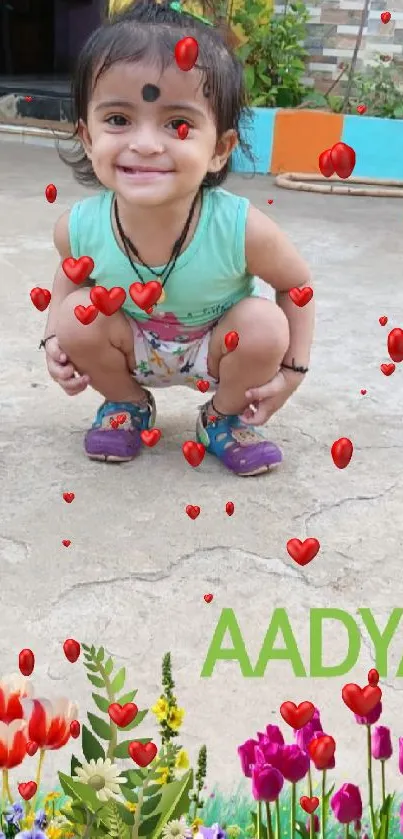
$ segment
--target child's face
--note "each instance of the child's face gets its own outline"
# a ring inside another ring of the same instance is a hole
[[[218,142],[214,117],[210,111],[208,99],[204,96],[198,70],[182,71],[175,66],[168,68],[162,76],[157,66],[135,63],[115,64],[100,77],[89,105],[87,125],[80,125],[81,138],[98,179],[107,188],[113,190],[129,203],[146,206],[154,206],[182,198],[196,192],[207,172],[217,172],[221,170],[237,141],[236,131],[228,131]],[[178,137],[178,126],[184,123],[190,127],[185,140]]]

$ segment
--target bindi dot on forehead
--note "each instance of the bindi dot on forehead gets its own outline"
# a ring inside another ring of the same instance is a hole
[[[142,96],[144,101],[149,102],[153,102],[157,100],[161,94],[160,89],[156,85],[152,84],[146,84],[142,89]]]

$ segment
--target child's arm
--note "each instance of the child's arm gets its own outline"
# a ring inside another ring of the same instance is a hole
[[[308,368],[314,329],[314,317],[315,309],[313,299],[303,307],[298,307],[289,296],[288,291],[295,287],[312,286],[311,274],[307,265],[289,240],[277,225],[252,205],[249,210],[246,228],[246,256],[247,268],[250,273],[259,277],[274,288],[276,292],[276,301],[288,319],[290,331],[290,344],[283,361],[291,366],[293,359],[295,366]],[[303,376],[298,374],[291,374],[302,381]]]
[[[59,307],[68,294],[76,290],[76,286],[71,282],[65,274],[62,267],[62,261],[71,256],[69,236],[69,211],[66,211],[56,222],[53,235],[54,244],[60,256],[60,263],[56,271],[53,284],[51,301],[49,311],[44,337],[54,334],[57,320]]]

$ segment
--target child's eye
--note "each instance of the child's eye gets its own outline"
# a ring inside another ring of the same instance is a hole
[[[175,119],[171,120],[167,125],[172,126],[173,130],[176,131],[178,130],[179,126],[184,124],[188,126],[189,130],[193,127],[188,120],[181,118],[183,119]]]
[[[128,121],[124,116],[120,115],[112,115],[106,119],[106,122],[114,127],[122,127],[127,124],[128,124]]]

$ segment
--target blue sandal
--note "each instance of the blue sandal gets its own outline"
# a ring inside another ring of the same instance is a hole
[[[254,427],[242,422],[239,416],[229,416],[205,417],[205,405],[200,408],[196,429],[197,440],[203,444],[208,452],[214,455],[230,470],[240,476],[254,476],[265,472],[282,461],[282,454],[280,450],[275,444],[268,441]]]

